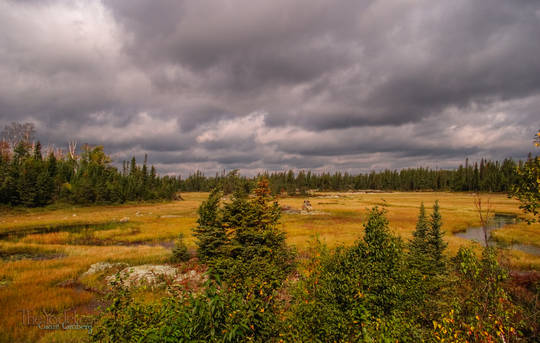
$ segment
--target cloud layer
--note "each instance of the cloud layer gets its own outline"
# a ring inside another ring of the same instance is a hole
[[[245,0],[220,1],[208,0],[163,1],[123,0],[97,1],[3,1],[0,9],[0,126],[14,120],[35,122],[41,139],[62,146],[69,140],[105,145],[116,161],[146,153],[162,173],[187,173],[199,168],[209,172],[239,167],[244,173],[285,168],[358,171],[416,166],[453,167],[465,158],[523,158],[532,147],[531,140],[540,123],[540,2],[521,0],[452,1],[412,0],[391,1],[311,0],[258,2]]]

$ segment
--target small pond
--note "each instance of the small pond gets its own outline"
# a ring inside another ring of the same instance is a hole
[[[22,228],[4,231],[5,232],[0,232],[0,240],[16,241],[29,235],[59,232],[76,232],[105,230],[109,230],[120,226],[126,223],[112,222],[106,222],[108,223],[89,224],[85,223],[77,224],[52,225],[40,227],[36,227]]]
[[[491,238],[491,232],[494,230],[500,229],[507,225],[514,224],[520,220],[517,217],[513,215],[495,214],[490,220],[488,228],[488,243],[490,246],[495,245],[510,249],[519,250],[534,255],[540,255],[540,247],[527,244],[519,244],[519,243],[507,245],[496,241]],[[468,227],[466,231],[455,233],[455,236],[475,241],[484,246],[484,233],[482,227]]]

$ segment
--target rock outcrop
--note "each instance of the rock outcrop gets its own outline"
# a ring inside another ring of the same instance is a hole
[[[309,212],[313,210],[313,208],[309,200],[304,200],[303,207],[302,205],[302,210],[305,211]]]

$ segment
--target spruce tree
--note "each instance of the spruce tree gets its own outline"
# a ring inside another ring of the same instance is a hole
[[[247,291],[255,285],[262,286],[267,292],[281,284],[293,266],[293,253],[286,245],[284,232],[278,229],[278,222],[281,212],[277,202],[273,201],[267,180],[261,180],[258,185],[253,198],[248,198],[242,188],[238,188],[232,196],[232,200],[220,208],[219,204],[222,193],[215,188],[207,200],[200,205],[199,212],[198,227],[193,230],[197,246],[197,251],[199,258],[210,266],[213,271],[213,275],[218,275],[221,279],[243,291]]]
[[[418,219],[415,230],[413,233],[413,239],[411,242],[411,251],[413,250],[418,253],[425,254],[427,249],[426,248],[426,238],[429,227],[428,228],[428,223],[425,212],[425,207],[422,201],[420,208]]]
[[[441,215],[439,211],[439,205],[437,199],[433,207],[433,212],[431,215],[429,226],[427,233],[428,252],[433,260],[434,266],[437,270],[442,271],[445,265],[444,256],[444,251],[447,247],[447,243],[443,241],[444,232],[442,229],[442,219]]]
[[[249,291],[252,287],[257,286],[262,287],[261,294],[269,295],[272,291],[280,286],[293,267],[294,253],[287,247],[285,233],[278,228],[278,223],[281,213],[280,207],[271,196],[268,180],[262,179],[258,183],[254,191],[254,197],[250,199],[240,194],[238,199],[234,199],[232,203],[223,209],[223,226],[227,227],[229,240],[225,248],[227,254],[216,267],[224,279],[245,291]]]
[[[22,205],[30,207],[34,207],[39,205],[37,199],[38,195],[38,191],[36,185],[37,179],[40,172],[39,167],[38,161],[31,159],[26,159],[20,168],[20,172],[19,176],[17,180],[17,188],[18,196],[19,200]]]
[[[225,228],[221,223],[222,221],[219,209],[219,205],[222,193],[217,188],[212,191],[207,200],[201,204],[198,211],[199,217],[197,221],[198,225],[193,231],[196,239],[197,251],[198,256],[202,261],[206,261],[220,255],[222,246],[226,243],[227,239]]]
[[[277,203],[273,201],[267,180],[261,180],[254,191],[255,197],[249,201],[241,195],[225,208],[224,213],[224,222],[232,231],[231,252],[233,256],[240,256],[244,259],[247,260],[259,257],[266,257],[278,253],[285,248],[285,234],[276,228],[281,215],[281,211]]]
[[[366,291],[374,295],[371,304],[367,307],[373,315],[379,316],[388,315],[393,311],[405,305],[405,300],[413,294],[410,287],[416,283],[412,281],[410,273],[407,272],[402,243],[399,238],[391,234],[385,210],[375,207],[370,210],[366,223],[364,225],[365,232],[364,239],[365,245],[360,242],[357,244],[357,248],[367,265],[364,270],[364,274],[361,281],[367,289]]]
[[[33,158],[36,160],[41,161],[42,159],[41,145],[40,141],[38,141],[35,146],[34,149]]]
[[[428,242],[428,233],[430,229],[429,223],[426,216],[424,204],[422,201],[420,209],[415,231],[413,233],[413,239],[409,242],[410,256],[410,260],[413,267],[423,274],[428,274],[430,270],[430,250]]]
[[[149,195],[148,197],[149,192],[147,186],[148,188],[148,177],[147,158],[148,160],[147,154],[145,154],[144,161],[142,169],[142,191],[141,189],[142,196],[144,200],[148,199]]]
[[[27,146],[24,142],[20,142],[16,147],[14,150],[13,158],[13,162],[12,163],[15,167],[19,167],[23,162],[29,155],[29,152]]]
[[[36,191],[36,197],[34,203],[35,206],[43,206],[48,204],[52,201],[53,197],[54,189],[54,180],[49,174],[47,169],[43,165],[41,170],[37,176],[35,185]]]
[[[135,175],[135,174],[137,171],[137,166],[135,157],[132,157],[130,164],[130,175]]]

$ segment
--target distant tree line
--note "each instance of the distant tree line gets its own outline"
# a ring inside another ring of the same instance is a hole
[[[61,201],[78,204],[109,203],[121,203],[129,201],[164,199],[173,199],[178,191],[180,183],[178,178],[166,176],[162,177],[158,176],[154,167],[148,168],[146,158],[142,166],[137,164],[134,157],[129,164],[124,162],[122,172],[112,166],[110,157],[106,155],[102,146],[91,147],[85,144],[78,155],[74,143],[70,144],[69,153],[64,153],[60,150],[48,148],[48,153],[43,153],[40,142],[32,143],[33,126],[29,124],[22,125],[14,123],[3,131],[4,138],[0,143],[0,204],[19,205],[30,207],[44,206],[56,201]]]
[[[48,146],[43,153],[41,144],[32,140],[35,133],[33,123],[12,123],[3,130],[0,142],[0,204],[31,206],[43,206],[58,200],[80,204],[103,203],[122,203],[128,201],[163,199],[173,199],[179,191],[189,192],[208,191],[218,187],[226,195],[238,190],[249,193],[261,178],[269,179],[272,194],[305,195],[309,190],[332,191],[365,190],[422,191],[461,191],[510,192],[520,180],[519,171],[532,162],[516,162],[508,158],[501,162],[482,159],[479,163],[469,163],[468,159],[455,170],[442,170],[423,167],[355,174],[338,172],[315,173],[311,171],[301,171],[265,172],[252,177],[241,176],[237,170],[207,176],[199,170],[185,178],[170,176],[159,177],[153,166],[148,167],[146,157],[141,167],[134,158],[129,162],[124,161],[121,170],[111,165],[111,158],[105,154],[102,146],[92,147],[84,145],[78,155],[75,142],[70,142],[67,152]]]
[[[229,193],[237,187],[245,188],[249,192],[260,178],[267,178],[270,182],[270,187],[274,195],[285,192],[289,195],[304,194],[309,190],[332,191],[364,190],[368,189],[375,190],[414,191],[430,190],[439,191],[471,191],[494,192],[508,192],[516,180],[516,173],[517,167],[522,165],[522,161],[517,163],[510,159],[506,159],[501,162],[482,159],[479,163],[470,164],[467,158],[464,164],[459,166],[456,170],[442,170],[419,167],[399,170],[385,170],[378,172],[373,171],[369,173],[354,174],[338,172],[332,173],[314,173],[310,171],[292,171],[264,173],[251,178],[239,176],[236,170],[228,174],[222,173],[207,177],[200,170],[181,181],[181,191],[209,191],[219,185],[224,185],[224,192]]]

